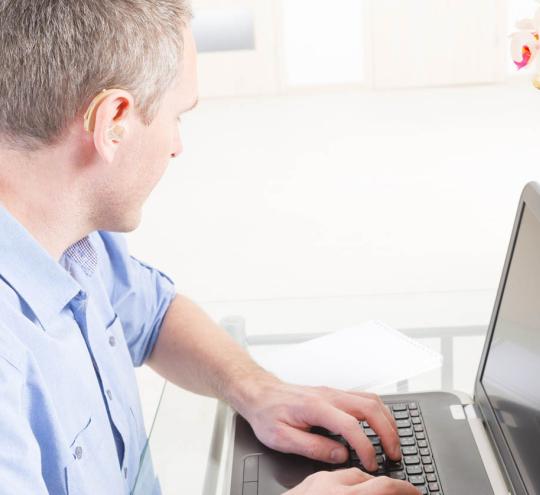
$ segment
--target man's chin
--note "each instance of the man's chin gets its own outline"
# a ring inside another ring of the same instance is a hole
[[[131,213],[122,218],[116,219],[116,221],[111,223],[107,228],[102,230],[107,230],[112,232],[127,233],[131,232],[137,229],[141,223],[142,217],[142,210],[137,210],[139,211]]]
[[[139,211],[130,218],[129,218],[127,224],[126,222],[125,228],[122,232],[126,233],[131,232],[137,229],[141,223],[142,219],[142,210],[139,210]]]

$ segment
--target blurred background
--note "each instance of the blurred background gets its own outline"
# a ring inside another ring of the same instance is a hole
[[[487,326],[521,190],[527,181],[540,180],[540,92],[530,84],[531,73],[517,73],[509,55],[509,36],[517,19],[533,16],[538,3],[529,0],[194,0],[194,31],[199,49],[200,105],[181,122],[184,153],[174,160],[147,204],[141,227],[129,237],[132,254],[171,275],[180,291],[201,304],[217,321],[232,314],[244,317],[248,335],[324,332],[375,318],[400,329]],[[178,391],[178,407],[171,421],[184,426],[175,446],[188,456],[181,466],[171,463],[175,475],[191,480],[184,493],[200,493],[213,414],[213,402]],[[466,372],[454,367],[454,387],[470,392],[484,337],[479,335],[454,339],[453,348],[467,355]],[[146,419],[153,418],[161,381],[146,369],[139,372]],[[423,383],[424,389],[441,387],[441,377],[433,376]]]

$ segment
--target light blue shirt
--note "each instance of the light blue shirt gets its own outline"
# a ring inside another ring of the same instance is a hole
[[[7,211],[0,208],[0,493],[43,495],[105,495],[128,494],[133,489],[146,440],[134,367],[142,365],[153,349],[166,311],[175,295],[173,283],[163,274],[129,256],[123,238],[118,234],[95,232],[70,247],[59,262],[53,259]]]

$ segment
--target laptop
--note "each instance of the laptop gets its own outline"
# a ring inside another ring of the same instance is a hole
[[[390,462],[386,457],[376,434],[366,422],[358,422],[375,447],[379,468],[376,474],[407,480],[416,486],[420,493],[432,495],[498,495],[504,493],[518,495],[540,495],[540,185],[530,182],[523,190],[475,384],[474,399],[468,401],[458,394],[442,392],[391,395],[382,397],[391,410],[398,425],[402,454],[402,462]],[[230,473],[230,487],[225,490],[231,495],[279,495],[298,484],[307,476],[321,469],[330,470],[362,466],[355,452],[351,448],[348,462],[338,466],[326,465],[298,456],[271,451],[257,440],[249,424],[240,415],[235,415],[233,425],[232,466]],[[346,440],[318,427],[314,433],[331,436],[346,445]]]

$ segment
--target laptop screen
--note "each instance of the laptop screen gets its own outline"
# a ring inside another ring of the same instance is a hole
[[[481,380],[510,451],[519,470],[523,481],[529,493],[540,493],[540,471],[539,467],[540,451],[540,222],[525,205],[522,215],[490,346]]]

